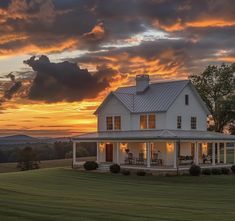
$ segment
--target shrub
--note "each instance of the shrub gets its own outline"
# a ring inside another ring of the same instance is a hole
[[[122,170],[122,174],[125,175],[130,175],[130,171],[128,170]]]
[[[96,170],[98,168],[98,164],[94,161],[86,161],[83,166],[85,170]]]
[[[202,174],[205,175],[211,175],[211,169],[207,168],[206,168],[202,170]]]
[[[223,167],[222,169],[221,167],[221,173],[224,174],[228,175],[230,173],[230,169],[228,168]]]
[[[212,168],[211,172],[212,172],[213,175],[221,175],[222,173],[221,168]]]
[[[189,171],[190,175],[195,176],[199,176],[201,174],[201,170],[200,166],[196,165],[193,164],[190,168]]]
[[[146,174],[146,172],[144,171],[137,171],[136,175],[137,173],[137,176],[145,176]]]
[[[231,169],[234,174],[235,174],[235,165],[232,165]]]
[[[109,169],[110,169],[110,172],[115,173],[119,173],[120,171],[120,166],[117,164],[112,164]]]

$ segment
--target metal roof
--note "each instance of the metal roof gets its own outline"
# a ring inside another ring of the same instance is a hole
[[[176,130],[141,130],[137,131],[117,131],[103,132],[99,132],[83,134],[77,137],[74,137],[73,140],[84,141],[84,140],[88,141],[120,140],[202,140],[206,141],[219,140],[224,141],[235,142],[235,135],[228,135],[220,133],[215,132],[203,131],[196,131]]]
[[[96,111],[95,114],[100,110],[105,103],[106,100],[110,98],[110,95],[114,95],[129,111],[134,113],[153,112],[163,112],[167,111],[172,104],[176,99],[177,97],[185,87],[186,85],[191,84],[189,80],[178,80],[180,81],[175,81],[161,82],[149,84],[149,88],[140,94],[136,93],[136,86],[122,87],[119,88],[115,91],[110,93],[104,101],[99,107]],[[194,89],[194,91],[205,109],[207,113],[209,113],[204,103],[200,97]]]

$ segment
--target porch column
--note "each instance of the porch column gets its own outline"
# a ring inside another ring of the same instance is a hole
[[[213,141],[212,146],[212,165],[215,165],[215,144]]]
[[[218,141],[217,146],[217,163],[220,163],[220,143]]]
[[[199,144],[200,143],[196,142],[194,144],[194,162],[197,166],[199,163],[199,155],[198,157],[199,153]]]
[[[174,157],[173,166],[175,170],[177,167],[177,142],[172,143],[174,144]]]
[[[228,163],[227,162],[227,147],[225,141],[224,143],[224,164]]]
[[[233,143],[234,147],[234,165],[235,163],[235,143]]]
[[[150,142],[148,142],[146,143],[147,151],[147,167],[150,167],[151,165],[151,150],[150,146],[151,148]]]
[[[73,167],[76,163],[76,141],[73,141]]]
[[[120,148],[120,144],[121,143],[117,142],[116,149],[117,153],[116,151],[117,163],[118,164],[120,164],[120,156],[119,158],[120,154],[120,150],[119,152]]]
[[[99,142],[96,143],[97,147],[97,155],[96,160],[99,165],[100,160],[99,157]]]

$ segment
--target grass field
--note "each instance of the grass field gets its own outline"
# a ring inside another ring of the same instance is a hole
[[[191,220],[210,221],[235,220],[235,190],[234,186],[235,182],[235,176],[212,176],[192,177],[188,176],[176,177],[138,177],[134,175],[128,176],[97,173],[91,173],[62,168],[44,169],[33,171],[0,174],[0,220],[5,221],[29,221],[71,220],[126,220],[140,221],[149,220],[174,220],[187,221]]]
[[[56,160],[49,160],[41,161],[40,166],[40,168],[46,168],[63,167],[71,167],[72,161],[72,159],[60,159]],[[16,172],[21,170],[19,169],[21,168],[17,168],[17,163],[0,163],[0,173]],[[95,157],[82,157],[78,159],[79,161],[94,160],[97,158]]]

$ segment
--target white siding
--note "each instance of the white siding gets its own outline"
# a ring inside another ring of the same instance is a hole
[[[177,98],[170,108],[168,109],[166,119],[166,128],[169,129],[177,129],[177,116],[182,116],[182,126],[181,130],[191,130],[191,117],[197,117],[197,128],[196,130],[206,131],[207,129],[207,115],[201,104],[189,86],[186,86],[179,96]],[[189,105],[185,105],[185,95],[188,94],[189,96]]]
[[[106,131],[106,117],[109,116],[121,116],[121,130],[129,130],[130,124],[130,112],[124,106],[117,98],[113,96],[110,99],[106,104],[104,104],[97,117],[98,117],[98,131]]]

